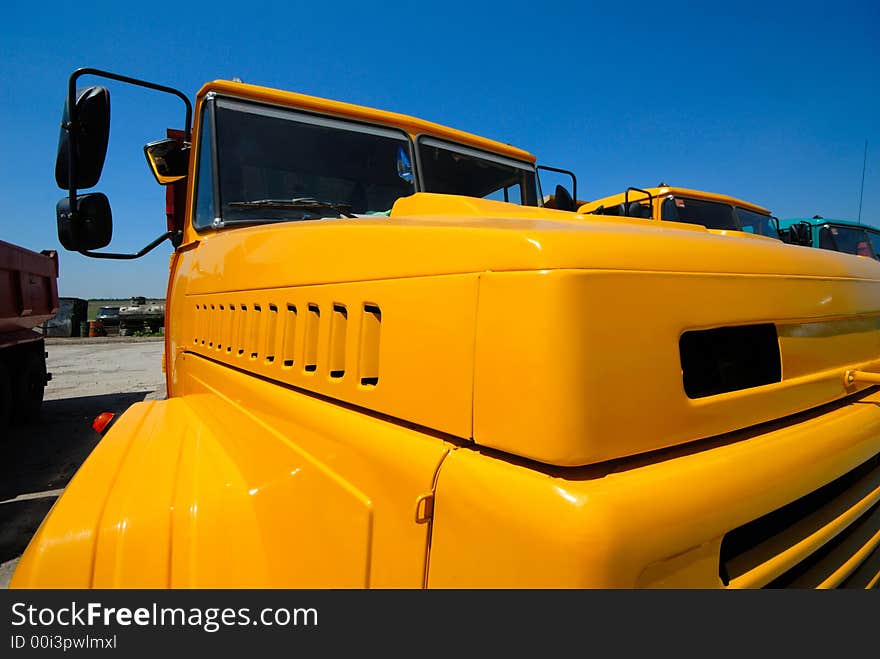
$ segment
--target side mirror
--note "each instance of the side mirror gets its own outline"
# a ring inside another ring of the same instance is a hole
[[[788,231],[789,243],[802,246],[812,246],[812,228],[810,224],[805,222],[799,222],[789,227]]]
[[[62,189],[79,189],[93,187],[99,180],[104,164],[109,136],[110,118],[110,92],[104,87],[94,86],[78,90],[76,95],[75,108],[72,121],[68,98],[65,102],[56,160],[55,175],[57,185]],[[75,152],[73,156],[75,168],[75,181],[69,181],[71,152],[71,131],[75,131]]]
[[[171,138],[167,138],[151,142],[144,146],[144,152],[149,166],[159,185],[168,185],[186,177],[188,170],[190,145]]]
[[[112,236],[112,216],[109,201],[103,193],[91,193],[77,196],[76,203],[76,213],[71,213],[69,197],[64,197],[57,203],[56,210],[58,232],[59,240],[65,249],[73,251],[87,251],[101,248],[106,246],[110,243]]]

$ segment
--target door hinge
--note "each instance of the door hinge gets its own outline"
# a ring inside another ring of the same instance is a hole
[[[429,493],[421,496],[417,499],[415,522],[421,524],[426,523],[433,518],[434,504],[434,493]]]

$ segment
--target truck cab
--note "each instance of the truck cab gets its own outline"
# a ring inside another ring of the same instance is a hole
[[[826,249],[880,260],[880,229],[873,226],[849,220],[829,219],[816,215],[811,218],[787,218],[780,221],[783,237],[787,242]]]
[[[40,527],[18,565],[11,587],[689,587],[876,586],[880,552],[880,263],[767,239],[734,239],[694,225],[541,208],[533,156],[514,147],[403,115],[234,82],[215,81],[197,92],[191,139],[188,124],[146,153],[153,174],[168,186],[167,235],[173,244],[164,324],[167,399],[134,404],[112,424]],[[72,129],[59,149],[60,183],[69,193],[56,212],[62,244],[87,256],[107,256],[109,201],[75,191],[90,152],[65,140],[89,140]],[[101,114],[102,90],[68,93],[68,117]]]
[[[643,189],[629,187],[625,193],[613,195],[583,204],[578,209],[580,213],[596,215],[619,216],[650,219],[663,222],[677,222],[702,226],[714,232],[736,231],[779,239],[778,221],[768,210],[758,205],[722,194],[669,186],[662,184],[658,187]]]

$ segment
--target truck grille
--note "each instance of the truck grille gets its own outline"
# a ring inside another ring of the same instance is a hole
[[[719,573],[724,584],[732,588],[836,588],[877,588],[880,580],[880,453],[861,465],[819,489],[778,509],[727,533],[722,541]]]

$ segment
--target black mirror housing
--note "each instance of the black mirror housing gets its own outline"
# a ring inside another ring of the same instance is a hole
[[[71,124],[71,116],[68,98],[65,102],[62,123],[59,139],[55,170],[56,183],[62,189],[80,189],[94,187],[100,178],[106,155],[109,136],[110,116],[110,97],[108,88],[97,86],[77,90],[76,101],[76,125]],[[71,131],[76,131],[75,145],[76,179],[71,186],[69,179],[69,171],[71,151]]]
[[[805,222],[800,222],[790,226],[787,232],[789,240],[785,241],[796,245],[805,246],[812,246],[812,228],[810,224]]]
[[[101,248],[106,246],[110,243],[112,236],[112,215],[109,201],[103,193],[90,193],[83,195],[77,195],[76,212],[71,212],[69,196],[63,198],[56,204],[56,212],[59,241],[65,249],[73,251],[87,251]]]

